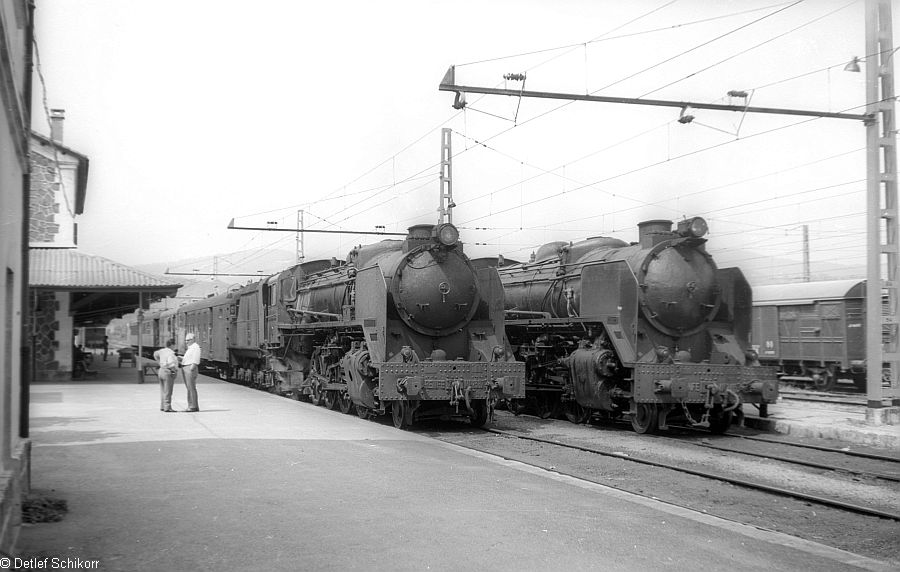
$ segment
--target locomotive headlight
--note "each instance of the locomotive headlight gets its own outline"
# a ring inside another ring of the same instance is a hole
[[[458,243],[459,235],[459,231],[454,225],[447,223],[448,224],[443,224],[436,227],[434,235],[437,240],[443,245],[449,247],[456,245]]]
[[[708,231],[708,223],[701,217],[695,217],[678,222],[678,233],[682,236],[689,237],[700,238],[706,235]]]

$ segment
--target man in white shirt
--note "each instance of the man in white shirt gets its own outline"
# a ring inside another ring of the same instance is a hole
[[[178,365],[178,360],[174,350],[176,345],[174,339],[169,339],[166,343],[166,347],[160,349],[154,352],[154,359],[158,362],[159,366],[157,372],[160,383],[161,405],[160,410],[166,412],[174,412],[171,406],[171,400],[175,378],[177,373]]]
[[[196,384],[196,380],[199,372],[199,366],[201,358],[201,348],[194,340],[194,333],[188,333],[185,338],[185,342],[187,346],[186,350],[181,362],[184,380],[187,390],[188,407],[187,412],[199,412]]]

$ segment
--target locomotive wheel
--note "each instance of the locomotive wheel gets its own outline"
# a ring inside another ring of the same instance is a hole
[[[404,429],[411,425],[410,412],[408,402],[401,400],[392,402],[392,415],[394,426],[399,429]]]
[[[472,402],[471,406],[474,411],[474,415],[470,414],[470,420],[472,425],[476,427],[482,427],[487,423],[488,417],[488,411],[487,404],[483,401],[478,401]]]
[[[339,400],[339,398],[336,391],[328,390],[324,392],[323,403],[326,408],[330,410],[336,410]]]
[[[585,423],[590,418],[591,413],[589,408],[584,408],[574,400],[567,402],[565,413],[567,419],[571,422],[577,424]]]
[[[558,402],[553,398],[548,395],[540,395],[537,400],[537,404],[538,416],[542,419],[549,419],[547,418],[555,417],[558,411]]]
[[[310,402],[316,406],[324,404],[325,393],[322,389],[318,381],[313,381],[310,387]]]
[[[636,412],[631,419],[632,426],[635,432],[639,434],[652,434],[658,432],[658,409],[656,404],[638,403],[636,406]]]
[[[368,419],[370,416],[370,411],[367,407],[357,404],[355,407],[358,417],[362,419]]]
[[[833,367],[828,367],[819,374],[814,375],[813,378],[814,385],[817,390],[824,391],[829,391],[833,390],[837,382],[837,375]]]
[[[724,434],[732,424],[733,416],[733,411],[722,412],[719,407],[711,412],[709,420],[709,431],[714,434]]]
[[[349,414],[353,405],[348,393],[344,392],[335,392],[337,395],[337,401],[340,408],[341,412],[345,414]]]

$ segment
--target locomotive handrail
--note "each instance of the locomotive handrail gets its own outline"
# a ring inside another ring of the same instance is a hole
[[[286,311],[301,314],[306,314],[315,316],[319,316],[328,317],[336,319],[342,318],[342,315],[331,313],[297,309],[292,308],[288,308]]]
[[[510,310],[504,310],[505,315],[509,316],[514,315],[523,315],[532,316],[540,318],[551,318],[550,312],[538,311]]]

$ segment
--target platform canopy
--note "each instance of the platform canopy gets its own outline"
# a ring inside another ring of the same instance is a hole
[[[148,308],[150,302],[174,295],[183,284],[167,281],[155,275],[135,269],[99,256],[85,254],[76,249],[56,248],[30,248],[29,253],[29,286],[32,290],[64,292],[71,292],[71,309],[75,326],[104,325],[113,319],[134,311],[140,307]]]

